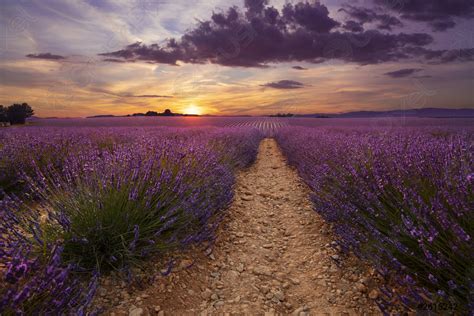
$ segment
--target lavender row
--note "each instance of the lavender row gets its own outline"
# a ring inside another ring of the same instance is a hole
[[[215,229],[226,207],[231,201],[235,170],[254,162],[261,136],[258,132],[236,128],[223,129],[207,128],[185,129],[157,128],[133,129],[76,129],[34,128],[20,130],[4,136],[2,143],[2,171],[13,172],[2,177],[15,184],[23,183],[23,187],[16,187],[17,196],[7,193],[0,205],[3,221],[0,225],[0,272],[2,276],[0,313],[60,313],[67,312],[80,313],[86,310],[94,291],[96,274],[114,270],[127,272],[150,257],[164,257],[168,251],[183,249],[193,244],[212,241]],[[90,282],[79,275],[89,275]],[[19,144],[18,139],[28,140]]]
[[[472,241],[474,230],[474,196],[473,192],[474,172],[473,158],[474,152],[472,132],[460,129],[445,132],[428,128],[391,129],[388,133],[382,128],[289,128],[281,130],[277,136],[278,141],[291,164],[297,167],[300,174],[313,191],[312,198],[315,210],[332,223],[343,247],[370,261],[390,282],[380,290],[385,294],[378,302],[384,311],[395,302],[400,302],[410,309],[417,309],[420,303],[448,303],[462,311],[473,310],[474,247]]]

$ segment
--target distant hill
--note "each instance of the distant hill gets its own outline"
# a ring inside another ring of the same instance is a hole
[[[318,118],[322,117],[339,118],[365,118],[388,117],[409,117],[442,118],[474,118],[474,109],[469,109],[467,108],[461,109],[431,108],[423,108],[419,109],[398,110],[380,111],[358,111],[335,114],[319,114],[297,115],[299,117],[309,117]]]
[[[40,120],[53,119],[76,119],[81,117],[59,117],[55,116],[45,117],[33,116],[28,118],[27,117],[27,121],[32,122]]]
[[[178,116],[200,116],[196,114],[189,114],[173,113],[170,109],[166,109],[163,113],[159,113],[155,111],[148,111],[145,113],[137,113],[119,116],[106,114],[107,115],[99,115],[89,116],[85,118],[102,118],[123,117],[152,117],[163,116],[167,117]]]
[[[94,116],[89,116],[85,118],[102,118],[117,117],[114,115],[96,115]]]

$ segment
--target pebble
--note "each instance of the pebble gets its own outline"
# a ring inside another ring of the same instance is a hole
[[[265,286],[261,286],[260,289],[260,290],[263,294],[267,294],[269,291],[269,287]]]
[[[290,281],[295,285],[299,285],[300,284],[300,280],[296,278],[290,278]]]
[[[221,306],[222,306],[226,303],[223,301],[217,301],[214,305],[214,306],[218,307]]]
[[[305,305],[303,306],[302,306],[294,310],[293,315],[300,315],[300,313],[305,312],[306,312],[310,309]]]
[[[253,269],[253,273],[257,275],[260,275],[271,276],[272,272],[268,268],[264,267],[256,267]]]
[[[241,273],[244,271],[244,265],[243,263],[239,263],[236,268],[237,271]]]
[[[359,282],[356,286],[356,288],[359,292],[363,293],[367,292],[367,288],[364,284],[360,283]]]
[[[193,264],[193,261],[191,260],[189,260],[185,259],[187,260],[182,260],[179,265],[180,269],[185,269],[189,267]]]
[[[207,288],[201,293],[201,297],[206,300],[207,300],[211,297],[212,293],[213,292],[209,289]]]
[[[284,301],[285,300],[285,296],[283,292],[282,291],[278,291],[274,293],[273,296],[280,301]]]
[[[143,308],[138,308],[134,306],[132,306],[129,310],[129,314],[127,315],[132,316],[141,316],[145,313],[144,312]]]
[[[379,294],[378,290],[374,289],[368,294],[370,295],[368,295],[370,299],[377,299],[379,295]]]

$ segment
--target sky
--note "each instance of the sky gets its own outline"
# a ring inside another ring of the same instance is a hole
[[[383,110],[431,107],[454,108],[474,108],[474,0],[323,0],[319,1],[281,0],[0,0],[0,105],[28,102],[40,117],[79,117],[110,114],[119,115],[169,109],[179,113],[222,115],[262,115],[280,113],[335,113],[364,110]]]

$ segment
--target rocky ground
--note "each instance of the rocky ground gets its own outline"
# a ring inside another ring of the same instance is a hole
[[[166,277],[160,277],[151,285],[141,291],[128,289],[124,283],[117,280],[104,280],[104,286],[99,289],[97,304],[114,305],[105,312],[111,315],[135,315],[251,314],[256,315],[288,314],[299,315],[346,314],[351,315],[380,314],[374,300],[379,294],[375,288],[376,277],[372,271],[357,260],[339,252],[330,228],[312,209],[308,190],[295,171],[288,166],[274,139],[265,139],[261,144],[257,160],[254,165],[238,174],[234,202],[219,230],[217,240],[212,252],[181,258],[174,272]]]

